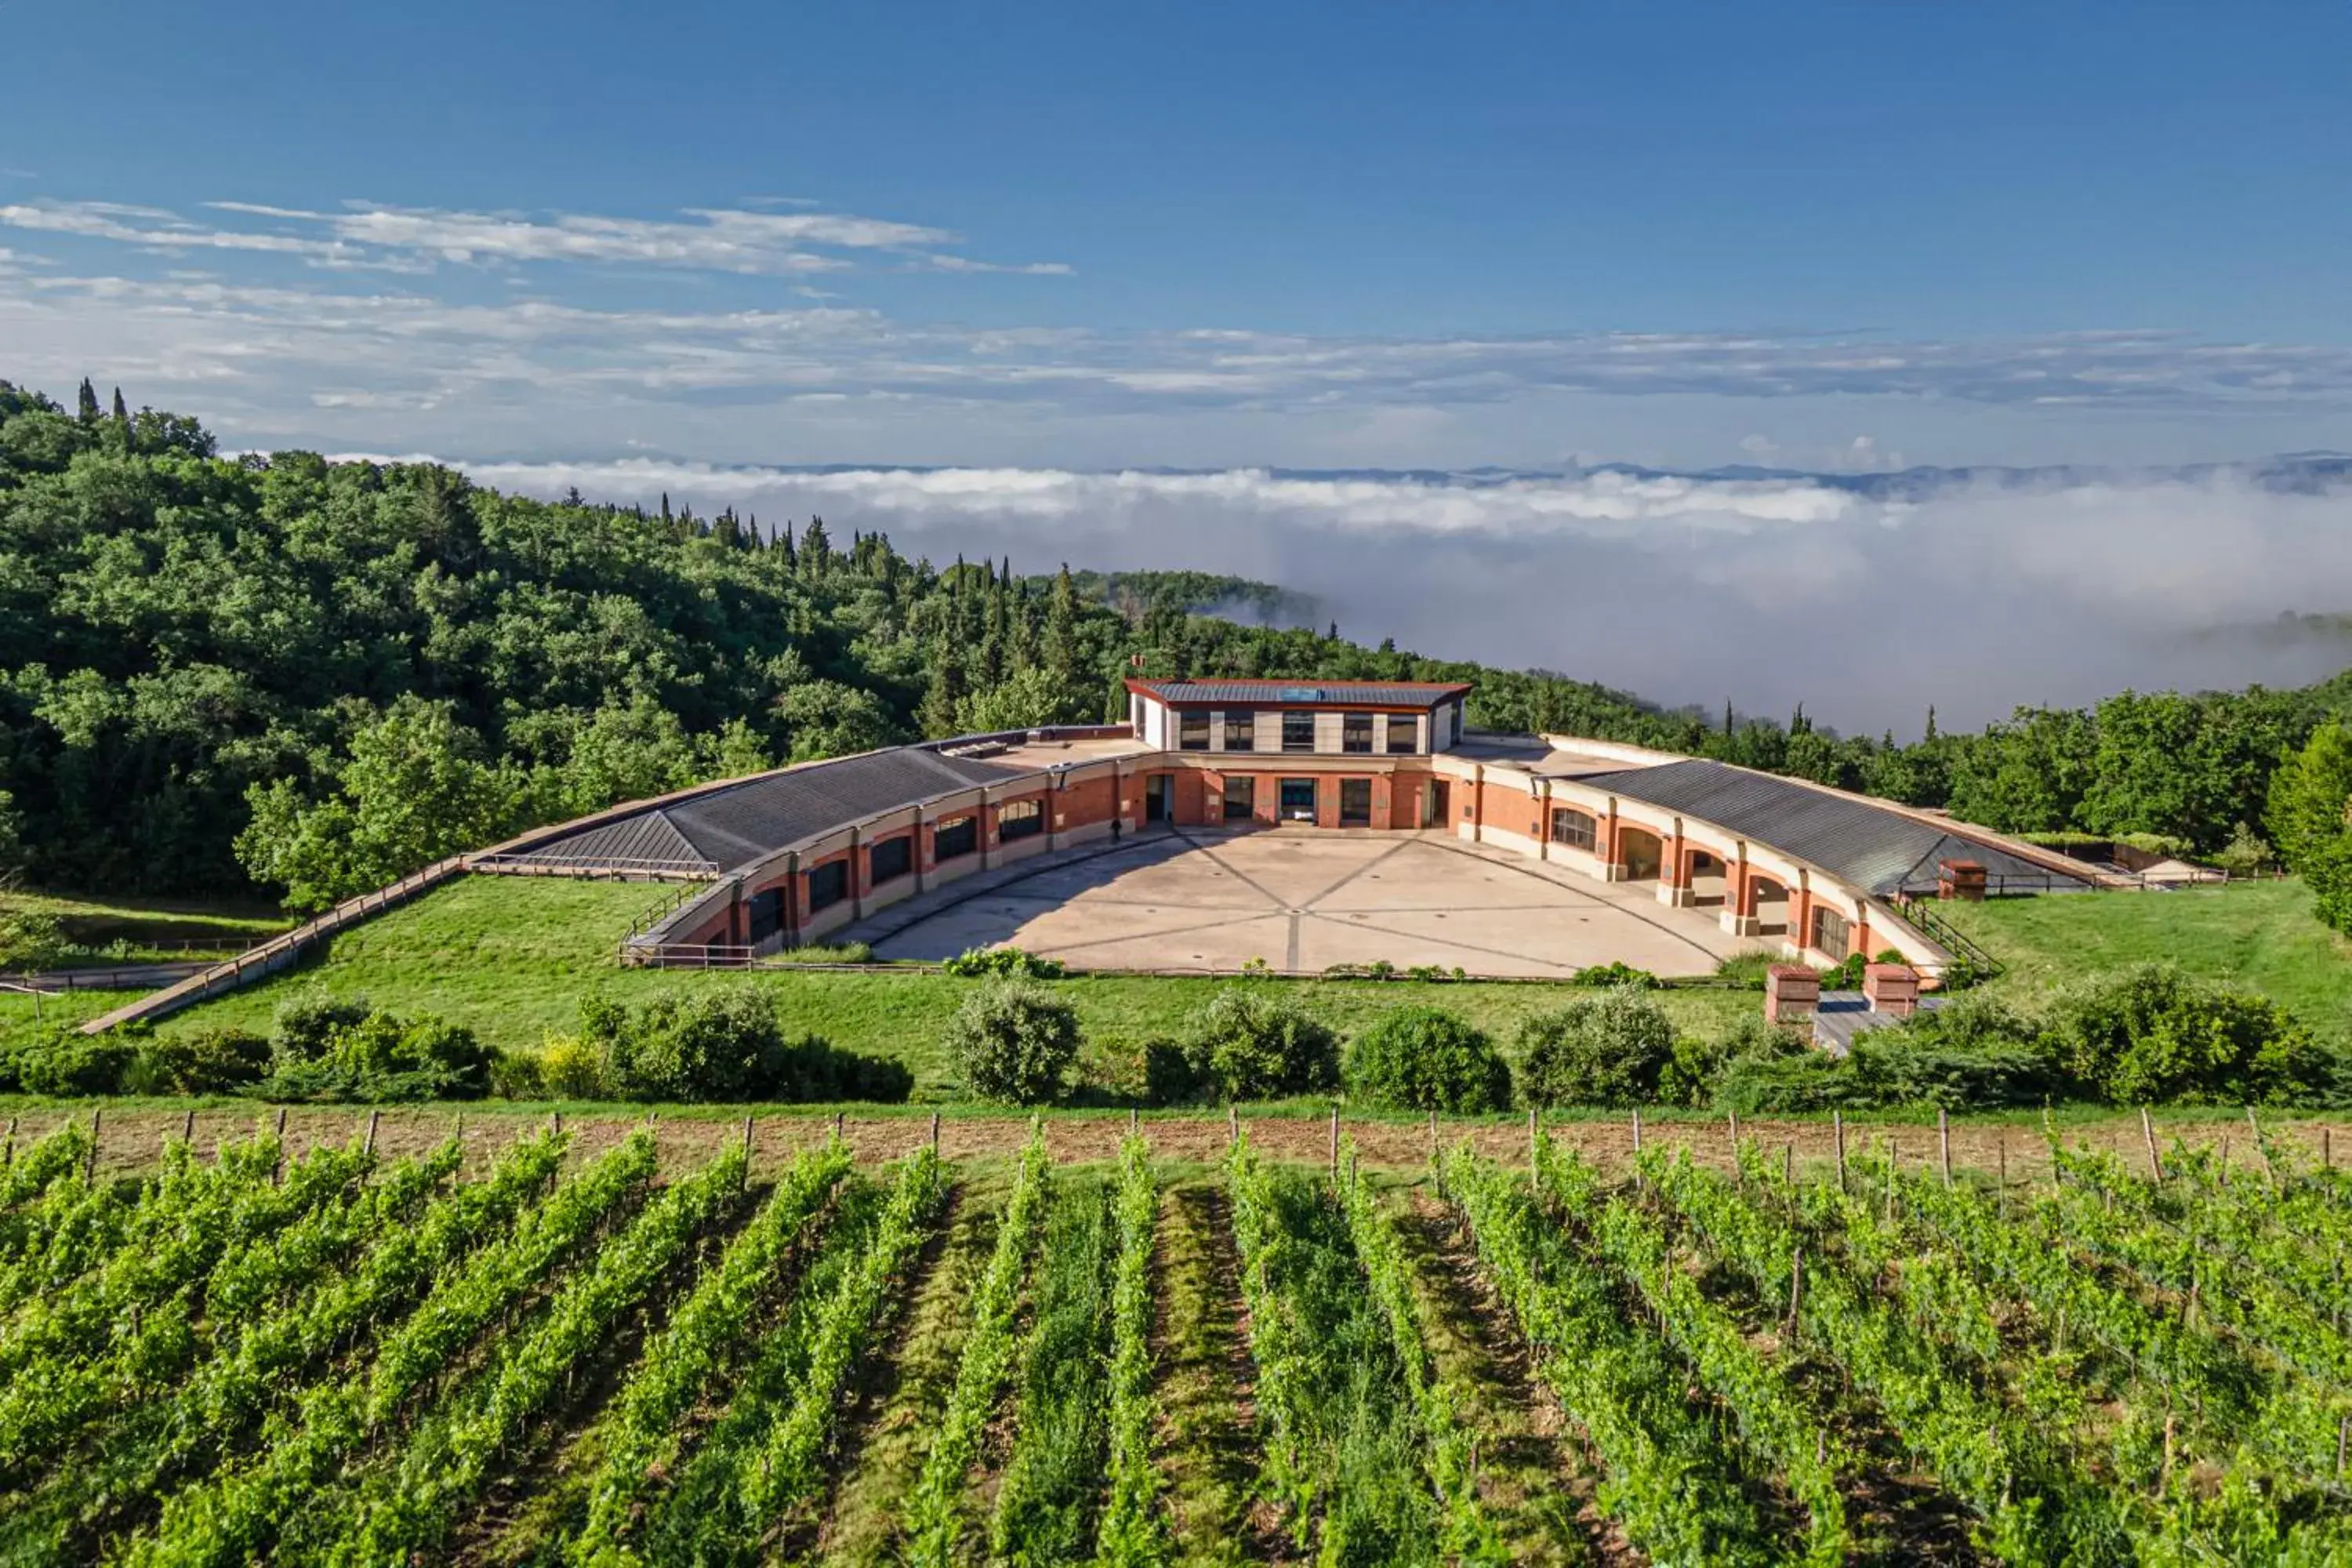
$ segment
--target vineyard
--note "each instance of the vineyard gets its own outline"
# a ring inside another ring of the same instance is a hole
[[[1862,1142],[1832,1165],[1752,1138],[1716,1167],[1655,1144],[1612,1172],[1538,1132],[1510,1159],[1462,1143],[1415,1173],[1362,1171],[1345,1138],[1313,1164],[1274,1158],[1238,1126],[1219,1157],[1174,1156],[1133,1129],[1111,1160],[1057,1163],[1038,1133],[1014,1157],[858,1159],[837,1139],[798,1150],[755,1179],[751,1127],[681,1171],[646,1127],[592,1148],[553,1125],[469,1160],[459,1144],[380,1154],[372,1135],[297,1154],[266,1130],[199,1147],[174,1138],[150,1169],[103,1172],[78,1125],[10,1149],[0,1171],[0,1564],[865,1564],[2017,1563],[2352,1563],[2352,1328],[2345,1277],[2352,1176],[2254,1135],[2255,1165],[2183,1149],[2137,1163],[2054,1143],[2032,1182],[1994,1181]]]

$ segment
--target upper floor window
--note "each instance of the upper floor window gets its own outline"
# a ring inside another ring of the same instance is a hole
[[[1210,717],[1206,711],[1186,710],[1179,714],[1179,748],[1187,751],[1208,751],[1212,741]]]
[[[1373,716],[1368,713],[1349,713],[1342,716],[1342,752],[1354,753],[1370,753],[1373,748]]]
[[[1255,715],[1247,712],[1228,712],[1224,718],[1224,750],[1231,752],[1250,752],[1255,750]]]
[[[1000,840],[1009,841],[1035,835],[1044,829],[1042,803],[1034,798],[1004,803],[998,809],[998,826]]]
[[[1386,716],[1385,751],[1391,754],[1411,754],[1419,748],[1419,716],[1412,713],[1391,713]]]
[[[1282,746],[1285,752],[1312,752],[1316,748],[1316,715],[1310,711],[1285,711],[1282,716]]]

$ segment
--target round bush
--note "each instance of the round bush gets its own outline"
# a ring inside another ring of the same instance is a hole
[[[784,1040],[771,999],[761,993],[731,989],[683,998],[665,996],[634,1012],[594,998],[583,1005],[583,1038],[602,1048],[609,1059],[614,1086],[631,1099],[685,1101],[737,1101],[759,1099],[774,1079]]]
[[[1339,1042],[1336,1033],[1289,996],[1252,985],[1221,990],[1199,1014],[1188,1051],[1202,1081],[1227,1101],[1266,1099],[1329,1089],[1338,1083]]]
[[[2332,1058],[2288,1012],[2263,997],[2206,986],[2169,964],[2143,966],[2102,978],[2063,997],[2050,1015],[2044,1041],[2058,1067],[2085,1095],[2113,1104],[2293,1102],[2332,1086]]]
[[[1507,1109],[1511,1094],[1509,1068],[1483,1032],[1442,1009],[1406,1006],[1388,1013],[1354,1039],[1346,1054],[1345,1080],[1349,1096],[1368,1103],[1402,1109],[1473,1112]]]
[[[1014,979],[999,979],[968,997],[949,1026],[945,1042],[961,1068],[967,1090],[979,1098],[1021,1105],[1049,1104],[1065,1095],[1068,1072],[1078,1053],[1081,1038],[1075,1011],[1045,991]]]
[[[131,1077],[138,1091],[149,1093],[197,1094],[236,1092],[251,1087],[268,1074],[273,1048],[267,1037],[235,1028],[215,1028],[152,1037],[142,1044]]]
[[[1537,1107],[1636,1105],[1655,1100],[1661,1075],[1675,1057],[1675,1030],[1664,1012],[1632,986],[1618,986],[1593,995],[1575,998],[1560,1008],[1525,1018],[1518,1030],[1520,1090],[1527,1104]]]

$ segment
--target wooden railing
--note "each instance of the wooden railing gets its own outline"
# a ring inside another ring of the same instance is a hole
[[[451,857],[390,885],[346,901],[288,932],[80,1025],[81,1034],[99,1035],[122,1024],[162,1017],[224,991],[228,991],[296,963],[309,946],[465,872],[465,858]]]

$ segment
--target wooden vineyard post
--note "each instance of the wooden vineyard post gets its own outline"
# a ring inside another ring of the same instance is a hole
[[[1439,1135],[1437,1126],[1436,1111],[1433,1109],[1428,1111],[1428,1126],[1430,1158],[1433,1167],[1436,1167],[1440,1163]]]
[[[551,1111],[550,1118],[550,1130],[551,1133],[561,1134],[562,1128],[562,1113],[558,1111]]]
[[[2217,1185],[2225,1188],[2228,1184],[2229,1173],[2231,1156],[2231,1142],[2229,1134],[2224,1133],[2221,1138],[2219,1164],[2217,1173]]]
[[[275,1138],[277,1143],[276,1159],[271,1179],[273,1187],[282,1184],[286,1163],[284,1142],[289,1112],[287,1108],[281,1106],[278,1110],[276,1121]]]
[[[1237,1144],[1239,1136],[1237,1107],[1229,1101],[1228,1110],[1228,1139],[1229,1146]]]
[[[1950,1149],[1950,1135],[1948,1110],[1939,1107],[1937,1116],[1940,1176],[1943,1187],[1948,1191],[1952,1185]]]
[[[102,1109],[94,1107],[91,1120],[90,1139],[90,1147],[86,1159],[84,1177],[85,1186],[93,1182],[98,1158],[101,1123]]]
[[[930,1148],[935,1156],[939,1147],[940,1116],[939,1112],[933,1111],[930,1117]]]
[[[1138,1108],[1130,1105],[1129,1137],[1136,1135],[1139,1129],[1139,1111]]]
[[[2007,1176],[2005,1133],[2000,1136],[1997,1144],[1997,1217],[2005,1221],[2006,1211]]]
[[[2332,1170],[2331,1127],[2323,1123],[2321,1130],[2321,1152],[2323,1170]]]
[[[2346,1469],[2347,1452],[2347,1439],[2352,1439],[2352,1415],[2340,1417],[2335,1467],[2335,1472],[2338,1479],[2342,1478]]]
[[[1833,1110],[1832,1116],[1836,1166],[1839,1188],[1842,1195],[1849,1191],[1846,1143],[1842,1111]]]
[[[1339,1113],[1336,1102],[1329,1111],[1329,1171],[1332,1181],[1336,1185],[1339,1176]]]
[[[182,1133],[182,1141],[193,1149],[193,1143],[196,1111],[192,1108],[184,1113]]]
[[[2246,1111],[2251,1136],[2263,1169],[2266,1182],[2274,1186],[2276,1183],[2276,1172],[2267,1150],[2254,1109],[2249,1105]]]
[[[2155,1182],[2161,1185],[2167,1178],[2154,1135],[2148,1109],[2144,1105],[2140,1110],[2140,1118],[2145,1143]]]
[[[1890,1224],[1895,1216],[1897,1167],[1899,1163],[1899,1149],[1890,1137],[1888,1143],[1887,1178],[1885,1192],[1885,1219]]]
[[[373,1159],[374,1152],[381,1115],[380,1109],[371,1110],[363,1144],[363,1158]],[[190,1133],[193,1130],[193,1110],[190,1114]]]
[[[1731,1159],[1731,1166],[1735,1185],[1745,1184],[1739,1157],[1738,1128],[1736,1110],[1727,1112],[1727,1132]]]
[[[5,1139],[0,1139],[0,1170],[5,1170],[13,1164],[14,1145],[17,1125],[17,1118],[10,1117],[6,1122]]]
[[[752,1117],[747,1115],[743,1121],[741,1133],[741,1150],[744,1164],[743,1184],[748,1186],[751,1162],[753,1151],[754,1125]]]
[[[844,1113],[836,1110],[833,1119],[833,1138],[835,1143],[843,1142],[845,1120]]]
[[[1782,1172],[1783,1189],[1793,1189],[1793,1142],[1785,1142],[1783,1147]]]
[[[1531,1171],[1537,1167],[1539,1133],[1538,1109],[1531,1107],[1528,1112],[1528,1156]]]
[[[1785,1333],[1792,1336],[1798,1321],[1801,1295],[1803,1258],[1801,1244],[1792,1250],[1790,1287]]]

